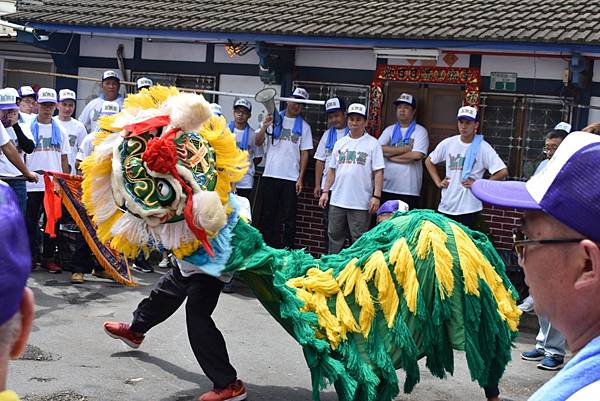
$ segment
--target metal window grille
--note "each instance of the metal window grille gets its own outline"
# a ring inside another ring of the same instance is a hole
[[[142,77],[146,77],[152,80],[154,84],[160,84],[166,86],[173,86],[192,89],[203,89],[216,90],[217,82],[217,77],[209,75],[198,75],[176,74],[155,73],[149,72],[132,72],[132,82]],[[203,95],[208,102],[215,102],[215,95],[205,94]],[[135,92],[135,88],[131,89]]]
[[[482,131],[486,139],[505,162],[509,168],[509,173],[513,179],[527,179],[532,175],[538,165],[544,158],[543,151],[545,136],[556,124],[562,121],[570,121],[573,110],[573,104],[571,100],[557,97],[543,96],[514,95],[500,96],[496,94],[482,94],[481,98],[482,126]]]
[[[325,82],[295,81],[293,86],[300,86],[306,89],[309,93],[311,99],[324,100],[337,96],[345,101],[346,105],[357,102],[368,106],[369,89],[369,85],[362,85],[344,84]],[[323,132],[328,129],[327,116],[323,106],[317,105],[305,105],[304,118],[310,125],[313,133],[314,150],[316,148]]]

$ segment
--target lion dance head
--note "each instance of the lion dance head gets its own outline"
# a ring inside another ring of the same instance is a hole
[[[119,114],[101,117],[99,124],[101,128],[96,134],[94,152],[82,163],[83,179],[83,202],[97,227],[98,238],[129,257],[136,257],[140,251],[148,253],[151,248],[159,245],[170,250],[180,259],[201,250],[214,257],[214,250],[211,242],[228,223],[234,210],[229,195],[232,185],[243,177],[248,167],[247,153],[237,148],[234,136],[226,126],[225,118],[212,116],[209,105],[201,95],[181,93],[174,88],[155,86],[125,99],[124,108]]]

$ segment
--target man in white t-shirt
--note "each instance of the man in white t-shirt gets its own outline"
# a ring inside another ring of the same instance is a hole
[[[327,174],[329,163],[334,146],[337,141],[348,134],[349,130],[346,123],[345,104],[343,100],[337,97],[334,97],[327,100],[325,104],[329,128],[322,135],[318,145],[314,156],[315,160],[315,184],[313,192],[316,199],[320,199],[327,178]],[[323,213],[323,219],[325,230],[325,249],[329,250],[329,237],[327,233],[329,209],[328,204]]]
[[[57,95],[55,89],[41,88],[38,92],[37,101],[39,105],[39,112],[37,116],[31,123],[30,127],[36,147],[33,153],[27,156],[27,167],[33,171],[69,172],[69,164],[68,157],[70,149],[67,133],[52,119],[57,103]],[[33,269],[40,263],[40,237],[39,220],[44,208],[43,204],[44,192],[45,187],[43,178],[40,174],[38,183],[27,183],[28,195],[26,217],[32,255]],[[43,244],[42,266],[50,272],[59,274],[62,270],[54,260],[57,240],[44,233]]]
[[[85,282],[85,274],[90,272],[96,277],[106,279],[112,279],[96,261],[89,247],[81,235],[76,244],[70,267],[71,272],[71,283],[76,284],[81,284]],[[94,149],[94,142],[97,132],[93,132],[85,136],[77,151],[75,167],[72,174],[80,174],[80,163],[87,157],[91,155]],[[110,115],[118,113],[120,109],[117,102],[105,101],[102,106],[101,115]]]
[[[75,174],[75,165],[76,155],[81,144],[87,134],[84,124],[72,117],[76,103],[76,94],[74,91],[67,89],[63,89],[59,91],[58,98],[58,115],[53,117],[54,120],[68,135],[71,152],[69,155],[70,174]]]
[[[18,124],[19,110],[17,104],[16,90],[12,88],[7,88],[0,91],[0,119],[2,123],[0,126],[0,179],[3,179],[12,189],[15,193],[18,202],[22,212],[25,213],[27,199],[26,182],[21,179],[10,179],[19,176],[23,173],[25,179],[36,180],[37,175],[29,171],[24,160],[24,154],[32,152],[35,146],[27,124]]]
[[[90,101],[85,107],[79,116],[78,120],[83,123],[88,133],[98,131],[97,120],[101,114],[102,105],[104,101],[114,101],[118,103],[120,108],[122,108],[124,99],[119,93],[120,85],[120,78],[117,72],[111,70],[107,70],[102,74],[101,90],[102,92],[100,96]]]
[[[366,106],[355,102],[349,106],[347,112],[348,126],[350,130],[349,134],[336,142],[330,159],[327,177],[323,192],[319,200],[320,207],[325,208],[329,201],[329,221],[328,225],[329,245],[329,253],[337,253],[342,249],[349,231],[352,242],[356,241],[361,235],[369,229],[371,215],[377,212],[380,205],[385,163],[381,147],[376,139],[366,133],[367,113]],[[329,200],[329,189],[333,189]]]
[[[565,335],[573,356],[561,370],[530,397],[528,401],[595,401],[600,399],[600,227],[599,223],[600,175],[600,136],[584,132],[572,132],[562,142],[544,170],[525,182],[514,181],[502,182],[479,180],[473,184],[472,191],[480,200],[498,207],[524,209],[521,226],[514,234],[514,247],[531,293],[535,300],[535,310],[537,314],[545,317]]]
[[[421,190],[423,174],[422,160],[428,153],[429,142],[427,130],[416,122],[417,101],[413,94],[403,93],[395,101],[397,122],[384,130],[378,140],[382,147],[385,160],[385,173],[383,186],[382,201],[399,199],[408,204],[410,209],[417,208]]]
[[[504,180],[508,175],[508,169],[490,144],[483,139],[483,135],[478,134],[479,125],[477,108],[466,106],[459,108],[457,117],[459,134],[442,140],[425,161],[426,167],[435,185],[441,189],[442,193],[438,211],[472,229],[477,228],[480,212],[483,207],[481,201],[474,197],[471,191],[471,186],[476,180],[481,179],[486,171],[490,173],[490,180]],[[445,169],[446,173],[442,180],[439,176],[435,165],[444,162],[446,163]]]
[[[19,122],[23,123],[23,122],[27,123],[36,117],[36,109],[37,107],[36,94],[31,86],[23,86],[19,88],[18,93],[19,94],[18,103],[20,113],[19,118]]]
[[[240,98],[235,101],[233,110],[234,120],[229,123],[229,129],[236,137],[237,146],[242,150],[246,150],[248,154],[249,168],[243,178],[236,184],[235,189],[238,195],[246,198],[253,204],[251,196],[254,180],[255,166],[261,162],[263,154],[262,146],[257,146],[256,141],[256,131],[249,125],[248,120],[251,118],[252,106],[251,102],[244,98]]]
[[[303,104],[289,101],[285,111],[280,112],[276,117],[274,127],[268,138],[266,138],[267,129],[273,121],[273,116],[266,117],[261,127],[257,133],[256,142],[258,146],[264,145],[266,156],[266,161],[261,183],[261,190],[263,194],[263,206],[261,216],[261,228],[266,243],[271,246],[279,248],[283,246],[293,249],[296,229],[296,214],[297,196],[302,192],[305,172],[308,163],[309,153],[313,148],[311,126],[302,118]],[[298,87],[294,90],[292,97],[305,100],[309,98],[308,92],[303,88]],[[284,225],[283,240],[281,230],[282,223]]]

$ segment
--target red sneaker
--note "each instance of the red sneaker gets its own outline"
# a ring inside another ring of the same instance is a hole
[[[105,332],[112,338],[119,339],[129,346],[135,349],[139,348],[145,337],[143,333],[137,333],[130,330],[130,324],[126,323],[118,322],[104,322],[104,328]]]
[[[42,267],[45,269],[50,273],[61,273],[62,271],[61,267],[59,265],[52,261],[46,261],[42,262]]]
[[[238,379],[233,383],[228,386],[224,389],[215,389],[200,396],[197,401],[240,401],[246,399],[247,395],[244,383]]]

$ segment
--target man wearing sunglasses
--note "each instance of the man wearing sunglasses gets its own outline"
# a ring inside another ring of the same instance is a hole
[[[564,334],[574,356],[555,377],[538,390],[529,401],[572,401],[597,400],[600,393],[600,187],[600,136],[582,132],[574,132],[567,136],[543,170],[526,182],[501,182],[485,180],[477,180],[472,187],[473,194],[484,202],[495,205],[525,210],[520,232],[515,239],[515,248],[519,256],[519,261],[525,272],[526,281],[535,300],[536,313],[547,318]]]

